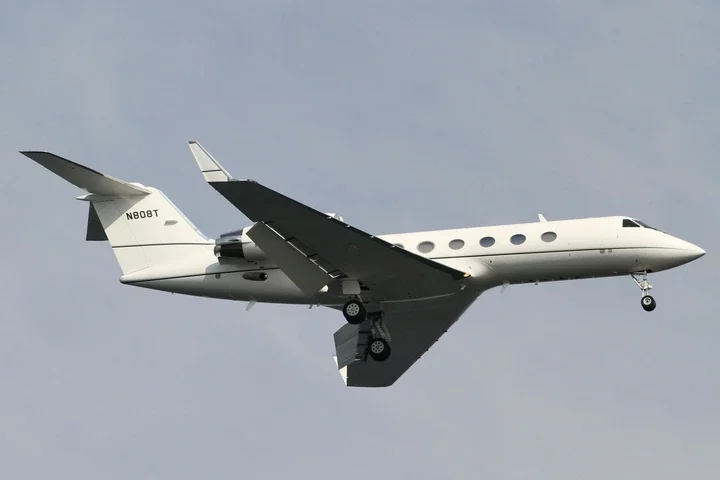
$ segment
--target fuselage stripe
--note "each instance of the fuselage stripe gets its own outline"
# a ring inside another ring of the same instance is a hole
[[[633,250],[642,249],[646,247],[604,247],[606,248],[597,247],[595,248],[575,249],[555,250],[548,250],[524,252],[490,253],[486,254],[474,255],[444,256],[440,257],[425,257],[433,260],[437,260],[461,258],[478,258],[495,257],[515,255],[546,254],[559,253],[573,253],[606,250]],[[655,248],[664,248],[662,247],[652,247]]]
[[[247,272],[262,271],[281,270],[276,267],[269,267],[271,268],[266,268],[258,269],[260,268],[238,270],[217,272],[184,275],[167,277],[157,278],[142,280],[128,281],[122,283],[129,284],[133,284],[145,282],[150,282],[170,280],[186,278],[199,277],[213,275],[222,275]]]
[[[159,246],[180,246],[195,245],[212,246],[216,244],[212,243],[190,242],[185,243],[181,242],[162,243],[144,244],[124,245],[120,245],[112,246],[113,249],[118,248],[144,247]]]

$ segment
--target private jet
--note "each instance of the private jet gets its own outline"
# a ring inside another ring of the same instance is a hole
[[[624,216],[548,221],[541,215],[532,223],[380,235],[369,234],[345,222],[340,215],[324,213],[285,196],[253,180],[235,178],[196,141],[188,145],[206,181],[249,219],[249,226],[211,238],[201,233],[160,190],[134,182],[126,182],[44,151],[19,152],[84,191],[77,199],[88,203],[86,241],[109,241],[122,273],[121,284],[181,294],[247,302],[247,310],[258,302],[328,307],[343,313],[345,323],[334,335],[334,359],[345,386],[382,387],[393,385],[463,314],[483,292],[499,286],[503,292],[509,285],[630,275],[641,291],[641,307],[651,313],[656,307],[647,275],[686,264],[706,254],[700,247],[670,235],[632,217]]]

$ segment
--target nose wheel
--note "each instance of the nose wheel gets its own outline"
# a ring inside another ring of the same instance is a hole
[[[641,304],[644,310],[649,312],[654,310],[656,307],[656,302],[654,298],[653,297],[649,295],[644,295],[641,300]]]
[[[655,310],[656,306],[656,302],[654,298],[650,294],[649,296],[649,291],[653,288],[647,279],[647,272],[643,272],[640,279],[636,274],[631,274],[631,276],[641,290],[642,292],[641,304],[644,310],[648,312]]]

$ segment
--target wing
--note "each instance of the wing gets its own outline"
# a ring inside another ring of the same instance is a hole
[[[369,331],[369,326],[367,321],[359,325],[346,324],[335,333],[336,355],[335,359],[346,386],[367,387],[383,387],[392,385],[399,378],[455,323],[477,298],[478,292],[469,292],[442,298],[390,304],[386,304],[384,322],[392,337],[391,345],[392,353],[388,359],[382,362],[377,362],[365,355]]]
[[[329,215],[322,213],[272,190],[254,181],[235,179],[196,142],[190,142],[190,148],[207,182],[247,216],[251,221],[265,224],[309,258],[329,267],[326,271],[334,278],[346,278],[358,281],[368,287],[379,301],[429,298],[455,294],[463,290],[462,280],[470,275],[394,246],[385,241],[351,226]],[[251,237],[262,250],[261,238]]]

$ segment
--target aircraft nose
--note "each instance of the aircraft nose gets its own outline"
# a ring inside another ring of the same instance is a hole
[[[695,245],[691,244],[687,250],[688,250],[688,257],[689,255],[691,261],[699,258],[705,255],[706,251],[701,248]]]
[[[690,262],[695,260],[703,256],[706,252],[701,248],[696,245],[686,241],[680,240],[680,242],[676,248],[679,248],[682,257],[685,262]]]
[[[666,241],[662,248],[658,249],[656,253],[657,257],[657,263],[653,268],[659,271],[662,268],[672,268],[689,263],[705,255],[705,250],[691,243],[673,236],[665,236]]]
[[[683,263],[691,262],[705,255],[705,250],[684,240],[677,238],[673,238],[672,244],[675,251],[676,258]]]

